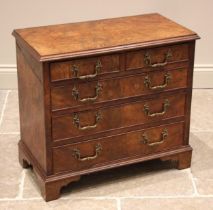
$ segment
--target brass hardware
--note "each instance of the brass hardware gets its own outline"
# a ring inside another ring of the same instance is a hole
[[[99,156],[102,150],[102,147],[100,143],[98,143],[95,147],[95,154],[92,156],[85,157],[81,157],[81,153],[79,149],[77,149],[77,148],[73,150],[73,155],[77,160],[82,161],[94,160],[95,159]]]
[[[164,61],[161,63],[154,63],[153,65],[152,61],[151,56],[149,52],[146,52],[144,56],[144,62],[147,66],[155,68],[156,67],[161,67],[167,65],[169,60],[171,59],[172,55],[171,49],[169,49],[167,53],[165,55]]]
[[[102,85],[98,82],[95,88],[95,96],[93,97],[84,98],[80,99],[79,93],[78,89],[74,86],[74,88],[72,90],[72,95],[75,99],[76,100],[77,100],[81,102],[85,102],[92,101],[98,100],[97,99],[99,95],[102,90]]]
[[[144,80],[144,83],[146,87],[152,90],[161,89],[162,89],[168,86],[169,82],[172,78],[171,74],[167,72],[164,76],[164,83],[162,85],[152,86],[151,84],[151,80],[148,74],[147,76],[146,76]]]
[[[84,126],[82,127],[80,124],[80,119],[78,114],[76,113],[74,113],[73,122],[74,125],[80,130],[84,130],[93,129],[97,127],[98,126],[98,122],[101,120],[101,116],[100,112],[97,112],[95,116],[95,121],[94,125],[90,125]]]
[[[74,64],[72,67],[72,69],[73,73],[76,78],[84,80],[83,79],[93,78],[96,77],[101,70],[102,66],[101,61],[98,59],[95,65],[95,73],[93,74],[81,76],[79,76],[79,68],[78,66]]]
[[[151,113],[149,109],[149,105],[147,104],[144,105],[144,111],[146,115],[150,117],[161,116],[165,114],[170,104],[168,99],[166,99],[163,104],[163,110],[160,112],[155,113]]]
[[[149,146],[153,146],[158,145],[164,143],[164,142],[168,136],[169,134],[168,135],[168,130],[165,128],[164,128],[161,134],[161,139],[158,141],[154,141],[154,142],[149,140],[149,139],[146,133],[143,134],[142,137],[143,138],[142,143],[147,145]]]

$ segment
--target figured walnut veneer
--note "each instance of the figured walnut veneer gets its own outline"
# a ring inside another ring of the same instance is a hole
[[[192,149],[189,144],[189,133],[195,41],[199,37],[193,32],[158,14],[150,14],[127,17],[92,21],[14,30],[13,34],[16,40],[20,118],[21,139],[19,143],[19,161],[24,168],[32,166],[38,180],[42,195],[46,201],[57,199],[60,195],[60,189],[71,182],[78,181],[82,175],[103,170],[158,158],[177,162],[177,169],[190,168]]]

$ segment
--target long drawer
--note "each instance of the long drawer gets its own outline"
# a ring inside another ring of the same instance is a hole
[[[88,105],[92,103],[96,103],[109,101],[116,100],[148,94],[166,90],[173,90],[179,88],[183,88],[187,87],[187,68],[181,68],[176,70],[151,72],[143,74],[134,75],[106,80],[101,80],[89,82],[77,83],[73,83],[72,85],[68,85],[56,87],[53,87],[51,91],[51,97],[52,111],[57,110],[76,107],[77,106],[81,106]]]
[[[57,140],[64,139],[73,138],[81,136],[87,136],[92,134],[99,133],[110,130],[116,129],[142,124],[158,121],[175,117],[184,116],[185,110],[185,106],[186,94],[183,92],[176,95],[164,95],[158,98],[132,102],[127,104],[122,104],[115,106],[101,107],[103,108],[79,112],[56,116],[52,117],[52,134],[53,140]]]
[[[65,171],[76,171],[85,169],[95,167],[102,164],[106,164],[114,161],[137,156],[141,156],[175,148],[183,144],[183,138],[184,122],[174,124],[164,125],[143,130],[139,130],[115,136],[97,139],[83,143],[81,143],[70,145],[53,148],[54,173],[57,173]]]

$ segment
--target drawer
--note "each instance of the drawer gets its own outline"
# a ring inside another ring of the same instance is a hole
[[[176,64],[172,66],[177,66],[181,65],[177,62],[188,61],[189,56],[188,47],[188,45],[187,44],[183,44],[179,45],[167,46],[163,47],[153,48],[142,50],[134,51],[127,53],[126,58],[126,69],[129,70],[141,68],[160,68],[164,67],[165,68],[173,63],[174,64]]]
[[[80,136],[87,136],[93,134],[116,129],[147,123],[153,122],[165,119],[172,118],[185,115],[184,114],[186,96],[183,92],[182,94],[177,94],[166,96],[162,96],[155,99],[146,100],[128,103],[115,106],[105,107],[99,108],[101,109],[96,109],[68,114],[60,116],[54,116],[52,119],[52,134],[53,140],[57,140],[77,137]]]
[[[134,75],[106,80],[102,80],[83,83],[76,83],[76,84],[54,87],[51,90],[51,98],[52,110],[57,110],[69,108],[79,106],[88,105],[94,103],[104,102],[138,96],[165,90],[170,90],[187,87],[187,74],[188,70],[184,68],[179,68],[181,69],[166,71],[156,71],[138,75]]]
[[[65,171],[76,171],[94,167],[98,167],[98,165],[109,164],[114,161],[118,160],[122,161],[122,159],[133,158],[136,156],[141,156],[158,152],[171,149],[179,146],[183,144],[183,134],[184,122],[179,123],[164,125],[143,130],[139,130],[115,136],[102,138],[94,140],[81,143],[53,148],[54,173],[57,173]]]
[[[50,67],[51,75],[51,81],[63,80],[75,78],[80,78],[78,79],[84,80],[90,78],[94,78],[100,75],[106,74],[112,72],[119,72],[120,66],[120,56],[118,55],[105,55],[107,56],[94,57],[82,59],[73,60],[64,62],[59,62],[51,63]]]

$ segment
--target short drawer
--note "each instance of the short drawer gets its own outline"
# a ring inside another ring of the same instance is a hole
[[[120,66],[120,58],[119,54],[114,54],[116,55],[109,55],[97,57],[85,58],[63,62],[59,62],[51,63],[50,67],[51,81],[56,81],[69,79],[76,78],[83,80],[90,78],[94,78],[100,75],[106,74],[112,72],[119,72]]]
[[[175,45],[162,47],[146,49],[142,50],[132,51],[126,54],[126,68],[127,70],[131,70],[141,68],[154,68],[152,69],[159,68],[165,68],[172,64],[176,64],[172,66],[179,66],[179,62],[188,61],[189,55],[188,44],[182,44],[178,45]]]
[[[98,167],[98,165],[111,163],[118,160],[122,161],[122,159],[133,158],[136,156],[141,156],[158,152],[171,149],[179,146],[183,144],[183,134],[184,122],[174,124],[164,125],[143,130],[139,130],[115,136],[111,137],[107,137],[94,140],[83,143],[81,143],[53,148],[54,173],[57,173],[65,171],[74,171],[83,170],[89,168]]]
[[[182,116],[184,116],[185,104],[185,93],[166,96],[162,96],[156,99],[152,99],[134,102],[129,103],[120,105],[107,107],[103,107],[97,110],[97,109],[72,113],[60,116],[56,116],[52,118],[52,134],[53,140],[58,140],[63,139],[74,138],[80,136],[87,136],[92,134],[99,133],[106,131],[142,124]]]
[[[138,75],[132,75],[124,77],[116,78],[108,80],[101,80],[83,83],[76,83],[76,84],[54,87],[51,90],[51,97],[52,111],[57,110],[81,106],[97,103],[110,101],[139,96],[159,91],[170,90],[187,87],[187,76],[188,68],[181,68],[176,70],[164,71],[156,71]]]

